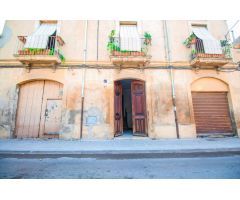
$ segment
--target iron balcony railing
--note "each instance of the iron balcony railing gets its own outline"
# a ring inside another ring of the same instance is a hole
[[[107,46],[107,47],[112,57],[113,56],[147,56],[149,53],[149,48],[151,45],[151,39],[141,38],[128,38],[114,37],[110,39]]]
[[[60,46],[57,41],[57,36],[48,36],[41,35],[37,36],[18,36],[18,40],[19,39],[17,43],[15,52],[14,54],[19,56],[22,55],[46,55],[51,56],[58,55],[59,57],[59,46]]]
[[[193,39],[192,45],[191,58],[193,59],[197,57],[206,58],[231,58],[231,54],[230,47],[229,45],[221,45],[221,49],[219,51],[219,47],[215,45],[217,44],[216,43],[212,41],[208,41],[208,51],[205,51],[204,45],[202,40],[197,38],[194,41]],[[210,52],[212,53],[207,53]]]

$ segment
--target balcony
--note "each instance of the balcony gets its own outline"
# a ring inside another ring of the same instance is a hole
[[[206,68],[216,68],[221,67],[231,62],[232,62],[231,54],[230,50],[230,46],[226,44],[223,43],[226,41],[222,41],[221,48],[218,47],[220,46],[216,46],[216,43],[211,41],[206,41],[208,42],[207,49],[206,47],[201,39],[195,38],[194,38],[190,44],[191,48],[191,58],[190,65],[197,68],[205,67]]]
[[[110,53],[110,59],[113,64],[117,66],[124,66],[128,67],[135,66],[142,67],[140,66],[145,66],[150,63],[150,59],[151,57],[149,54],[149,48],[151,45],[151,35],[150,38],[129,38],[113,37],[109,37],[109,41],[107,46]]]
[[[16,49],[14,55],[20,62],[27,66],[55,66],[65,61],[65,59],[63,55],[60,50],[60,48],[64,43],[64,42],[60,36],[52,36],[38,35],[36,36],[18,36],[18,40]]]

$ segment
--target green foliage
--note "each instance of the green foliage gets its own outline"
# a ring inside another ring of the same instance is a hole
[[[195,55],[197,53],[196,49],[192,49],[191,52],[192,55]]]
[[[49,54],[50,55],[54,55],[54,50],[55,49],[51,48]]]
[[[118,43],[115,39],[116,35],[116,30],[112,30],[108,36],[109,38],[109,40],[107,44],[107,49],[111,54],[113,51],[117,51],[123,53],[132,52],[132,51],[121,49],[120,48]],[[151,41],[152,37],[148,32],[145,32],[144,35],[144,47],[142,48],[141,49],[142,52],[147,52],[148,46],[151,45]]]
[[[116,51],[120,51],[120,47],[113,41],[114,42],[109,41],[107,45],[107,49],[109,52]]]
[[[147,39],[151,40],[152,38],[151,34],[147,32],[144,33],[144,38]]]
[[[64,56],[61,52],[62,51],[58,50],[58,53],[60,60],[64,63],[66,60]]]
[[[109,41],[107,45],[107,49],[109,52],[116,51],[120,51],[120,49],[119,45],[115,42],[114,38],[116,33],[116,30],[112,30],[109,35],[108,38],[109,36]]]
[[[151,44],[152,37],[150,33],[146,32],[144,34],[144,39],[145,51],[148,45],[149,47]]]
[[[29,53],[33,55],[36,54],[40,54],[40,52],[44,49],[38,48],[25,48],[22,50],[27,51],[31,52]]]
[[[116,31],[117,30],[112,30],[109,35],[108,37],[111,38],[115,37]]]
[[[183,43],[185,46],[189,46],[191,44],[192,40],[196,38],[195,34],[192,33]]]
[[[231,58],[231,51],[232,45],[230,44],[228,40],[220,40],[221,46],[226,57]]]

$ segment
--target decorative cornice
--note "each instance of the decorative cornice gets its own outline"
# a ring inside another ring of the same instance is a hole
[[[60,67],[64,67],[79,66],[84,67],[84,65],[86,66],[91,66],[91,68],[95,68],[93,67],[99,68],[99,65],[102,69],[104,67],[109,68],[116,67],[110,62],[112,61],[88,61],[84,64],[84,62],[80,60],[69,60],[71,61],[67,61],[58,65]],[[169,62],[171,63],[164,61],[151,61],[148,65],[143,67],[145,69],[149,67],[150,68],[160,68],[158,67],[166,68],[169,66],[171,66],[175,68],[179,68],[183,67],[188,68],[192,68],[189,61],[179,61]],[[15,59],[3,59],[1,60],[0,61],[0,67],[9,67],[13,66],[18,67],[26,67],[23,64]],[[237,68],[238,66],[238,64],[233,62],[231,62],[221,67],[226,69],[231,68]],[[137,65],[135,68],[139,68]]]

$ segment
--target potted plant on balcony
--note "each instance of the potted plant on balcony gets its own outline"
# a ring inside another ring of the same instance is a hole
[[[152,37],[150,33],[146,32],[144,34],[144,44],[147,45],[151,45]]]
[[[190,48],[191,45],[196,43],[196,38],[195,34],[192,33],[183,43],[187,48]]]
[[[144,56],[145,54],[142,50],[140,51],[135,51],[131,52],[131,55],[134,56]]]
[[[66,60],[64,56],[60,50],[57,51],[59,57],[62,63],[63,61],[63,64]]]
[[[23,49],[23,55],[30,55],[30,50],[28,48],[24,48],[26,49]]]
[[[192,49],[191,52],[191,57],[194,58],[197,56],[197,52],[196,49]]]
[[[109,39],[107,46],[107,49],[112,55],[116,56],[120,55],[120,48],[118,44],[115,40],[116,30],[112,30],[109,35],[108,37]]]
[[[121,56],[130,56],[132,52],[127,50],[121,50],[120,53]]]
[[[231,58],[231,49],[232,47],[231,42],[230,44],[228,40],[220,40],[221,46],[223,50],[224,57],[229,58]]]
[[[110,40],[107,45],[107,50],[113,55],[118,55],[120,52],[120,47],[118,46],[119,45],[114,42],[110,42]]]

